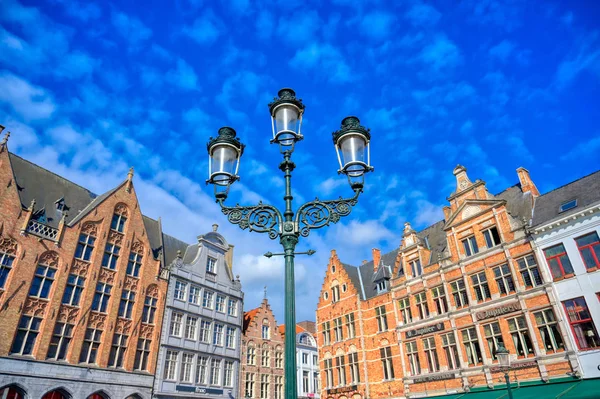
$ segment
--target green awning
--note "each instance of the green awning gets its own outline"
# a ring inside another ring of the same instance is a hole
[[[564,391],[560,394],[556,396],[556,399],[596,399],[600,398],[600,379],[585,379],[587,380],[582,380],[577,383],[570,389]]]

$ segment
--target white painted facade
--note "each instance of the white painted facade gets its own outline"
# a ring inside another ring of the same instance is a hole
[[[600,378],[600,342],[596,342],[596,347],[591,349],[582,348],[578,343],[573,329],[569,323],[569,316],[564,305],[565,301],[580,297],[584,298],[595,328],[596,338],[600,329],[600,268],[593,270],[587,270],[575,239],[595,231],[600,237],[600,207],[597,203],[573,214],[536,226],[531,232],[536,249],[536,254],[540,264],[545,266],[544,273],[552,279],[549,266],[543,250],[559,244],[563,244],[574,272],[572,277],[566,277],[553,283],[553,288],[559,301],[559,305],[570,342],[570,346],[576,351],[580,367],[579,372],[583,378]],[[588,335],[589,340],[595,340],[589,331],[585,331]]]
[[[301,332],[296,335],[296,340],[297,348],[296,352],[297,356],[297,376],[298,398],[311,398],[320,399],[318,348],[314,337],[308,332]]]

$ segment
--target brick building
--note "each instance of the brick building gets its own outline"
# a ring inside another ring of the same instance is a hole
[[[160,222],[142,215],[133,183],[133,171],[115,188],[99,196],[90,191],[9,152],[6,137],[0,144],[0,349],[0,397],[29,398],[75,399],[150,398],[157,355],[167,286],[164,266],[175,258],[177,249],[185,248],[183,243],[162,233]]]
[[[311,398],[320,399],[320,378],[319,371],[318,350],[316,342],[316,327],[315,322],[309,321],[303,321],[296,324],[296,353],[297,375],[297,397],[300,399]],[[285,325],[281,324],[279,330],[285,340]]]
[[[276,321],[265,295],[264,299],[259,307],[244,313],[242,343],[240,375],[240,398],[275,399],[283,399],[284,385],[284,343],[283,336],[280,332]]]
[[[534,201],[540,194],[525,168],[517,169],[519,183],[496,195],[489,194],[484,181],[471,182],[463,166],[455,167],[456,189],[448,198],[449,205],[444,208],[444,219],[416,233],[407,222],[398,247],[385,255],[373,248],[373,260],[356,267],[341,262],[334,250],[331,255],[317,308],[317,335],[321,365],[322,398],[342,399],[420,397],[482,391],[500,390],[498,395],[506,394],[506,386],[495,353],[501,343],[510,351],[512,363],[511,378],[521,384],[539,384],[569,380],[578,366],[573,345],[566,338],[566,327],[552,285],[552,280],[546,270],[540,267],[527,231]]]

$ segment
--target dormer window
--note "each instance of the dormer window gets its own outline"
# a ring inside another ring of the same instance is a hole
[[[410,264],[413,278],[414,277],[420,276],[424,273],[423,272],[421,264],[420,259],[416,259],[416,260],[410,262]]]
[[[577,205],[577,199],[572,199],[574,200],[567,201],[560,205],[559,209],[559,213],[564,212],[571,209],[575,208]]]
[[[207,258],[206,271],[206,272],[214,274],[216,274],[216,264],[217,262],[215,258],[209,257]]]
[[[64,202],[61,200],[60,200],[56,202],[56,208],[57,210],[62,212],[64,210],[65,206]]]
[[[387,291],[387,280],[384,279],[379,281],[376,286],[377,288],[377,293],[379,294],[384,292]]]
[[[500,244],[501,240],[496,226],[484,231],[483,234],[486,241],[487,248],[491,248],[496,246]]]

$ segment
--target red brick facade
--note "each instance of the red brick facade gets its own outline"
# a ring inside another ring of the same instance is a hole
[[[284,339],[280,331],[267,299],[264,299],[259,307],[244,313],[240,375],[240,398],[277,399],[283,399],[284,389]]]
[[[454,169],[458,188],[448,199],[450,205],[444,208],[445,219],[417,234],[407,222],[399,248],[385,255],[373,249],[373,261],[356,268],[342,263],[334,250],[331,256],[317,309],[317,329],[323,398],[389,398],[445,394],[498,385],[502,376],[494,353],[501,341],[511,353],[513,367],[518,367],[518,381],[549,380],[564,376],[576,367],[576,361],[565,335],[565,328],[551,290],[551,281],[535,257],[525,226],[530,217],[534,197],[540,195],[525,169],[517,169],[520,183],[495,196],[490,194],[482,181],[470,182],[464,167]],[[558,335],[554,341],[542,338],[543,316],[550,326],[557,326]]]
[[[56,325],[63,323],[72,326],[72,336],[63,361],[78,365],[88,328],[102,331],[94,362],[82,362],[92,367],[107,368],[114,334],[128,336],[120,370],[133,371],[139,337],[148,340],[146,366],[138,369],[147,373],[154,373],[159,343],[167,282],[161,277],[161,260],[155,258],[130,175],[127,180],[106,196],[93,201],[82,217],[62,218],[58,225],[58,233],[55,239],[31,231],[30,219],[37,210],[35,204],[22,204],[19,193],[19,177],[14,173],[8,148],[4,144],[0,150],[0,253],[8,254],[12,261],[0,294],[0,357],[25,357],[43,361],[47,359]],[[63,304],[63,296],[70,276],[81,278],[82,290],[77,306]],[[17,348],[21,353],[13,353],[20,321],[38,319],[42,322],[28,331],[20,329],[30,340]],[[88,260],[75,257],[81,233],[96,239]],[[119,256],[113,268],[101,266],[107,243],[121,247]],[[123,289],[136,294],[129,317],[118,317]],[[98,311],[91,310],[99,282],[110,286],[110,296],[103,299],[105,307],[98,305]],[[142,318],[145,300],[152,301],[156,299],[153,323],[145,323]],[[137,277],[127,275],[128,260],[134,253],[141,261],[141,268]],[[42,288],[32,295],[32,286],[40,270],[45,270],[48,278],[40,284],[50,289]],[[122,233],[110,228],[114,213],[126,218]],[[27,164],[42,171],[43,177],[52,174],[32,164]],[[67,181],[53,174],[52,179]],[[36,184],[30,179],[26,184]]]

